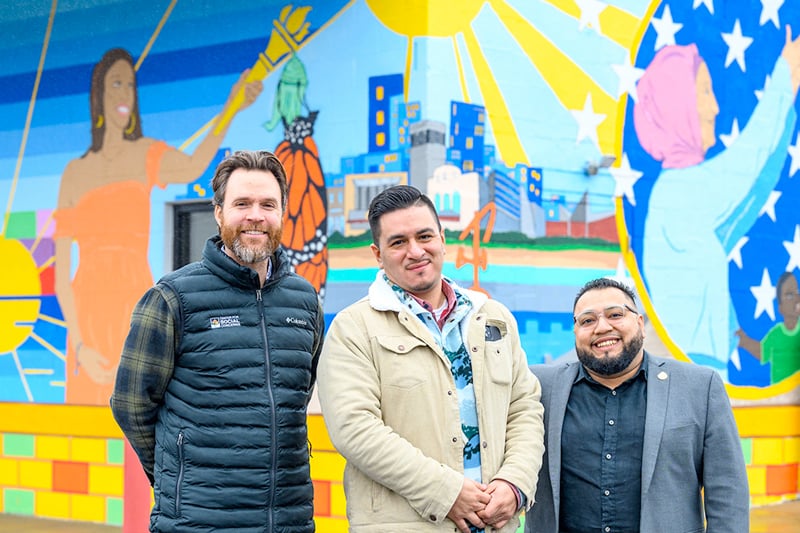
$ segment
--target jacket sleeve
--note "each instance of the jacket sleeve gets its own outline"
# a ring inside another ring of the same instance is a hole
[[[140,300],[132,313],[130,330],[124,344],[111,401],[112,414],[136,453],[147,476],[152,484],[154,480],[155,428],[159,409],[169,382],[173,374],[176,336],[174,327],[175,321],[168,302],[175,295],[170,291],[163,291],[157,286],[148,291]]]
[[[739,433],[722,380],[717,372],[713,371],[708,390],[707,412],[703,456],[703,480],[705,509],[708,533],[745,533],[749,531],[749,487]]]
[[[381,415],[380,378],[373,362],[369,336],[363,321],[347,309],[339,312],[330,327],[319,363],[319,398],[324,419],[332,442],[341,455],[348,461],[348,466],[356,468],[366,476],[400,495],[426,520],[436,516],[438,522],[447,515],[462,487],[464,478],[462,474],[425,455],[418,449],[383,423]]]
[[[505,320],[511,326],[513,354],[512,381],[511,395],[506,424],[506,449],[502,465],[495,478],[503,479],[512,483],[526,496],[526,509],[533,505],[537,482],[544,452],[544,409],[541,402],[541,387],[538,379],[529,369],[526,355],[522,347],[515,320],[509,311],[505,310]]]

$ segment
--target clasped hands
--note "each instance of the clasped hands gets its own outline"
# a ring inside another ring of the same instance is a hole
[[[514,489],[508,481],[496,479],[492,481],[487,485],[465,478],[460,493],[447,515],[449,519],[453,521],[461,532],[469,533],[469,524],[479,528],[491,527],[495,529],[499,529],[506,525],[517,510],[517,497]]]

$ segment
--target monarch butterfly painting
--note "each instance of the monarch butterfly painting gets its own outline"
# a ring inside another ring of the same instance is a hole
[[[325,181],[316,144],[312,137],[314,124],[319,112],[309,110],[305,100],[307,81],[305,67],[297,57],[293,56],[287,63],[281,75],[276,93],[273,118],[263,126],[270,132],[281,122],[284,128],[284,139],[275,150],[275,154],[283,163],[287,173],[287,204],[284,220],[282,243],[296,272],[312,284],[324,300],[328,266],[327,233],[327,198]],[[302,115],[304,108],[308,115]]]

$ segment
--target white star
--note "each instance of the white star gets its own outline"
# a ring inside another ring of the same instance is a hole
[[[580,10],[579,31],[583,31],[586,27],[591,26],[599,34],[601,33],[601,29],[599,21],[599,15],[608,5],[597,0],[574,0]]]
[[[741,270],[742,266],[742,260],[741,251],[744,245],[749,241],[749,237],[745,236],[738,241],[731,251],[728,256],[728,260],[734,262]]]
[[[756,96],[759,101],[762,99],[764,93],[769,85],[771,81],[771,76],[767,73],[765,80],[764,86],[763,89],[759,90],[755,90],[754,92]]]
[[[683,24],[674,22],[670,11],[669,4],[664,9],[661,19],[653,17],[651,21],[652,24],[657,33],[656,42],[654,46],[654,50],[658,50],[663,47],[669,45],[675,45],[675,35],[683,26]]]
[[[593,141],[595,145],[599,147],[599,142],[597,134],[597,126],[607,118],[605,114],[594,113],[592,106],[592,100],[591,93],[587,93],[585,103],[582,110],[570,110],[570,112],[578,123],[578,131],[576,139],[576,144],[588,137]]]
[[[723,143],[726,148],[730,147],[736,140],[740,133],[738,121],[735,117],[733,120],[732,127],[730,134],[720,134],[720,139]]]
[[[610,167],[609,171],[616,182],[614,194],[614,197],[619,197],[624,195],[632,206],[636,205],[634,192],[633,188],[638,179],[643,175],[643,172],[631,169],[627,154],[623,152],[622,160],[619,167]]]
[[[787,176],[791,179],[800,167],[800,133],[796,137],[795,144],[788,147],[788,152],[791,157],[790,169]]]
[[[776,221],[775,208],[775,204],[782,194],[781,192],[777,191],[772,191],[764,205],[759,212],[759,216],[765,213],[770,217],[774,223]]]
[[[617,93],[617,98],[627,92],[634,102],[638,102],[638,97],[636,89],[636,83],[641,78],[644,73],[644,69],[637,68],[632,66],[629,58],[626,55],[625,64],[612,64],[611,66],[619,78]]]
[[[773,321],[775,320],[774,304],[775,292],[775,288],[771,283],[766,267],[763,271],[761,283],[759,286],[751,286],[750,290],[756,299],[756,308],[754,314],[754,319],[758,319],[763,312],[766,312]]]
[[[735,21],[734,27],[731,33],[721,33],[722,37],[728,47],[725,64],[726,69],[735,59],[743,73],[746,72],[744,54],[746,49],[752,44],[753,38],[743,36],[741,32],[741,27],[739,19]]]
[[[693,9],[696,11],[700,4],[701,4],[705,5],[708,10],[710,14],[714,14],[713,0],[694,0],[693,3]]]
[[[761,0],[762,8],[759,23],[763,26],[767,20],[771,20],[774,24],[776,28],[780,28],[780,25],[778,11],[783,4],[785,0]]]
[[[800,225],[796,225],[794,233],[794,237],[793,241],[783,241],[783,244],[789,254],[790,257],[786,267],[786,271],[789,272],[793,271],[795,267],[800,269]]]

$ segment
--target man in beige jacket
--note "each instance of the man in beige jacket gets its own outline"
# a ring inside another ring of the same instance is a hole
[[[347,461],[344,480],[350,531],[382,533],[415,531],[510,532],[517,530],[519,513],[532,505],[543,454],[543,411],[538,380],[529,372],[514,318],[507,308],[483,294],[463,289],[442,276],[445,249],[442,228],[431,200],[411,186],[396,186],[379,193],[370,204],[369,220],[374,242],[371,248],[381,268],[367,296],[337,314],[324,345],[318,371],[319,398],[332,443]]]

